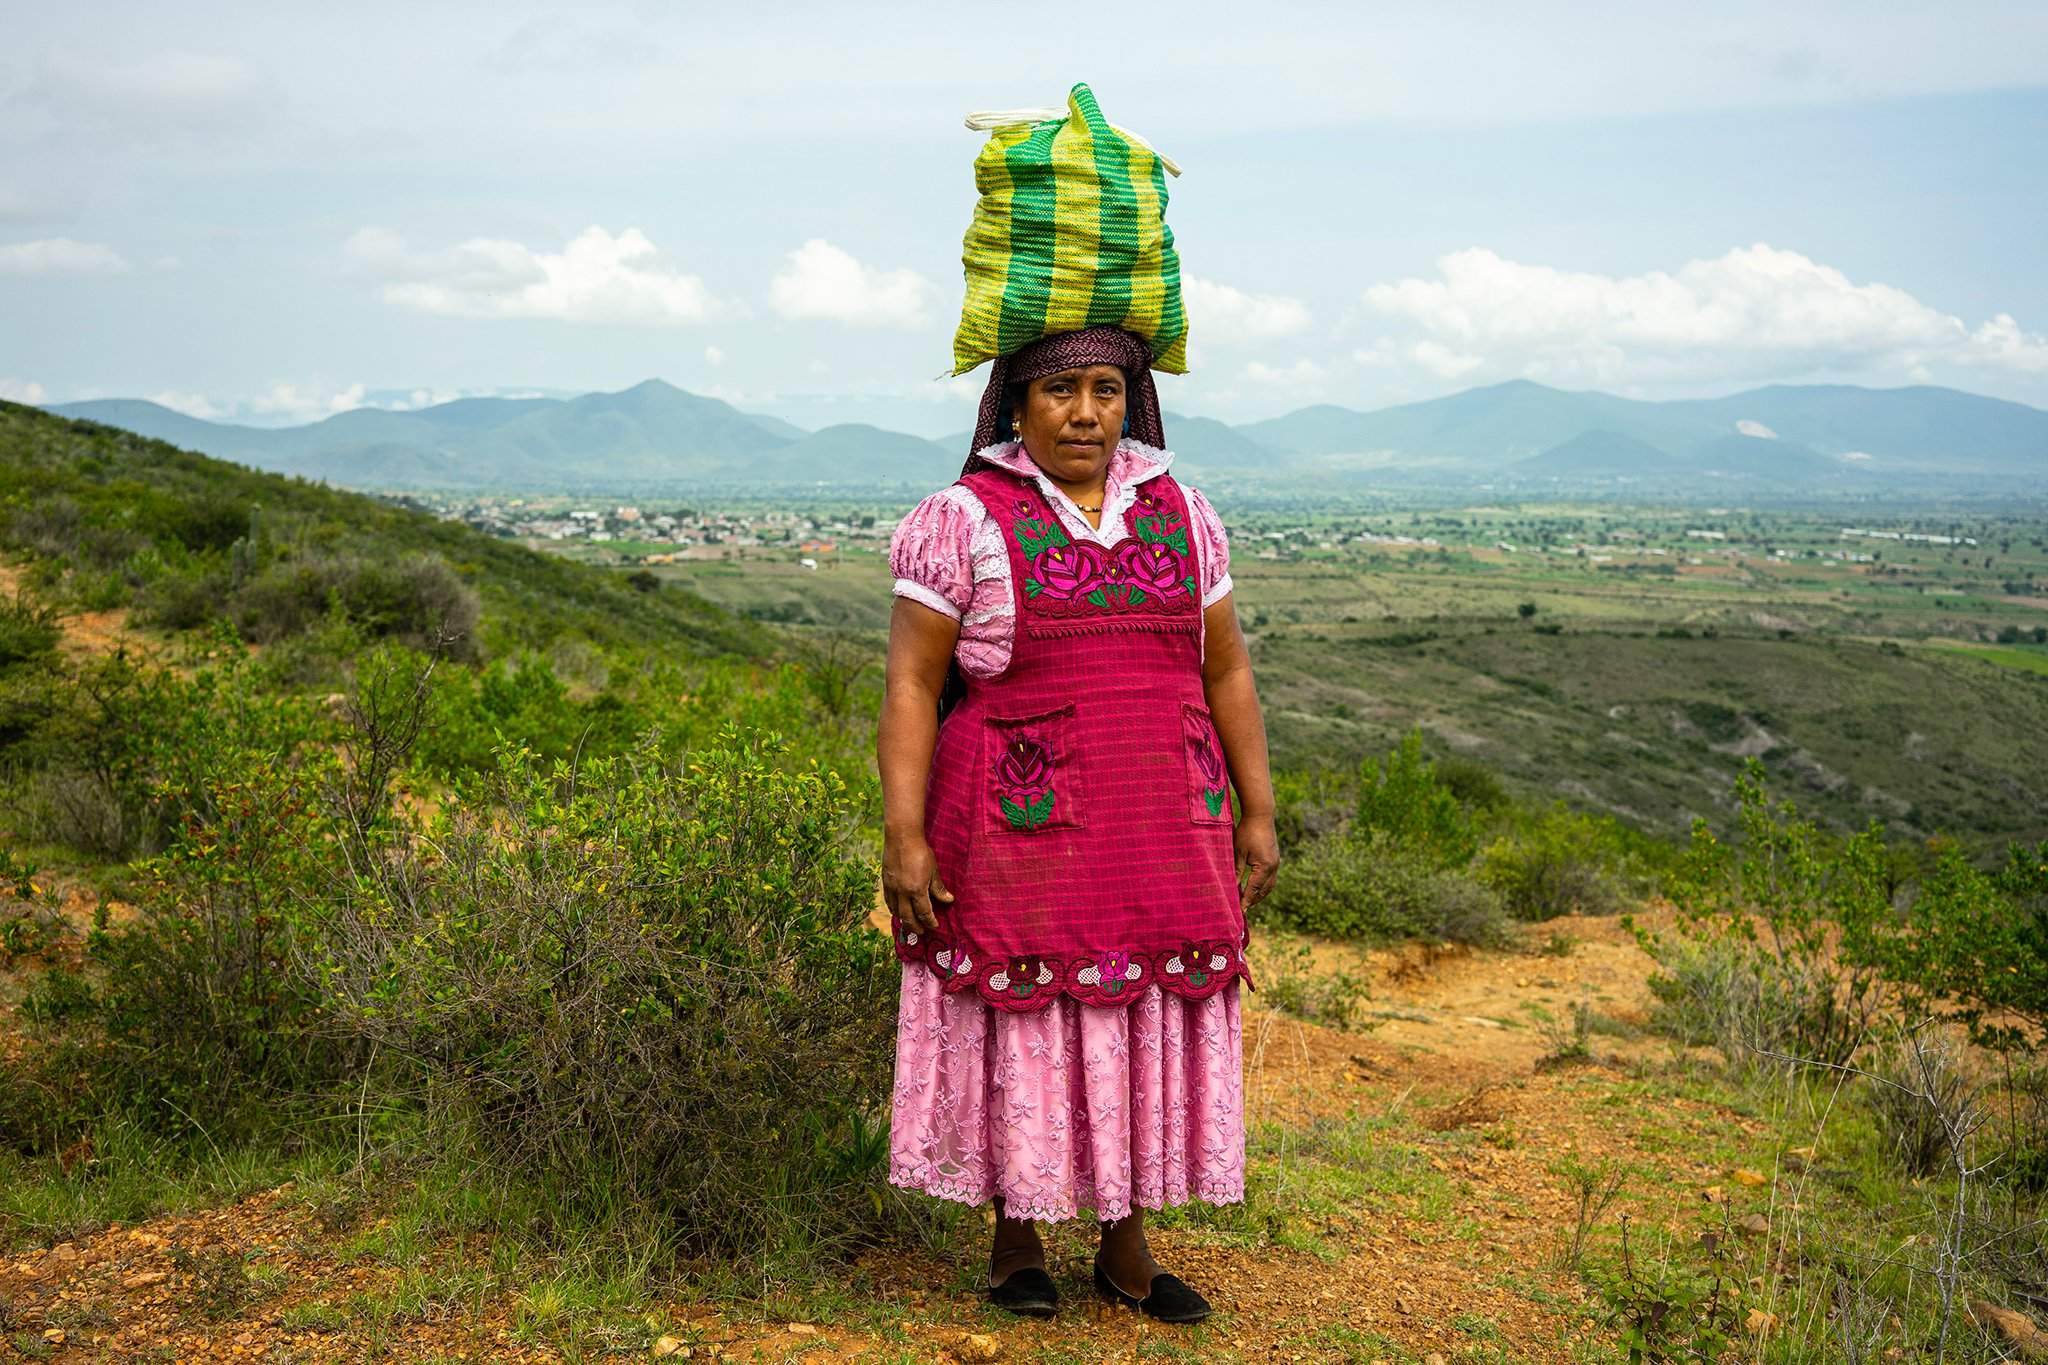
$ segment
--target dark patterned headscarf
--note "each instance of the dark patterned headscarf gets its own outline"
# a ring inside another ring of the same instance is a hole
[[[1144,444],[1161,448],[1165,445],[1159,402],[1150,371],[1150,354],[1145,342],[1134,334],[1109,324],[1047,337],[993,361],[963,473],[973,471],[978,451],[1005,439],[1015,439],[1004,398],[1007,387],[1070,369],[1095,364],[1115,364],[1125,372],[1127,386],[1126,411],[1128,436]]]

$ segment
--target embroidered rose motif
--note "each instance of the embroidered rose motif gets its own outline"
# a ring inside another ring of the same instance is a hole
[[[1106,579],[1107,562],[1101,548],[1091,543],[1069,544],[1063,543],[1049,546],[1034,559],[1030,576],[1026,580],[1026,594],[1035,597],[1041,595],[1053,600],[1066,601],[1087,596],[1102,587]]]
[[[1164,596],[1176,591],[1188,576],[1180,556],[1168,545],[1160,541],[1149,541],[1133,538],[1120,543],[1116,554],[1115,568],[1121,578],[1134,587]]]
[[[989,977],[989,986],[999,992],[1006,992],[1020,999],[1028,998],[1040,987],[1051,984],[1054,974],[1039,956],[1018,956],[1008,959],[1004,967]]]
[[[1209,727],[1190,715],[1187,720],[1186,735],[1190,754],[1202,785],[1203,800],[1212,816],[1220,816],[1223,808],[1227,778],[1227,768]]]
[[[994,775],[999,791],[999,806],[1012,828],[1031,829],[1042,825],[1052,817],[1056,795],[1052,788],[1053,758],[1047,746],[1038,738],[1028,735],[1018,735],[1006,743],[995,764]]]
[[[1131,959],[1129,952],[1124,950],[1106,950],[1093,966],[1098,975],[1101,988],[1105,993],[1113,996],[1121,994],[1129,982],[1136,980],[1141,974],[1141,970]]]
[[[1190,986],[1199,988],[1207,985],[1213,973],[1223,970],[1228,964],[1228,958],[1212,948],[1204,949],[1192,941],[1186,941],[1176,953],[1163,967],[1168,974],[1184,974],[1184,978]]]

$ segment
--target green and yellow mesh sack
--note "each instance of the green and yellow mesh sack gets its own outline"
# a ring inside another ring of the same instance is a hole
[[[968,127],[993,130],[974,166],[979,199],[963,245],[967,295],[954,342],[955,376],[1049,335],[1105,324],[1120,326],[1146,340],[1156,370],[1185,374],[1187,323],[1172,232],[1165,223],[1166,175],[1179,170],[1138,137],[1107,122],[1087,84],[1074,85],[1064,118],[1053,111],[969,116]]]

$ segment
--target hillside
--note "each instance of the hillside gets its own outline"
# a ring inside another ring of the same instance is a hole
[[[0,526],[0,540],[36,560],[36,571],[59,600],[135,601],[144,615],[182,625],[192,611],[228,607],[230,552],[255,533],[278,545],[282,563],[392,565],[419,555],[441,560],[479,599],[478,643],[484,656],[576,638],[623,649],[659,651],[683,644],[713,654],[759,654],[762,632],[682,589],[636,592],[618,575],[542,554],[409,507],[197,454],[115,428],[0,401],[0,496],[11,509]]]

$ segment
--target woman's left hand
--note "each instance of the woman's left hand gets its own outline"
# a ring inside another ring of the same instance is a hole
[[[1235,861],[1243,907],[1248,909],[1264,899],[1275,883],[1280,860],[1274,819],[1269,815],[1246,815],[1239,821],[1234,834]]]

